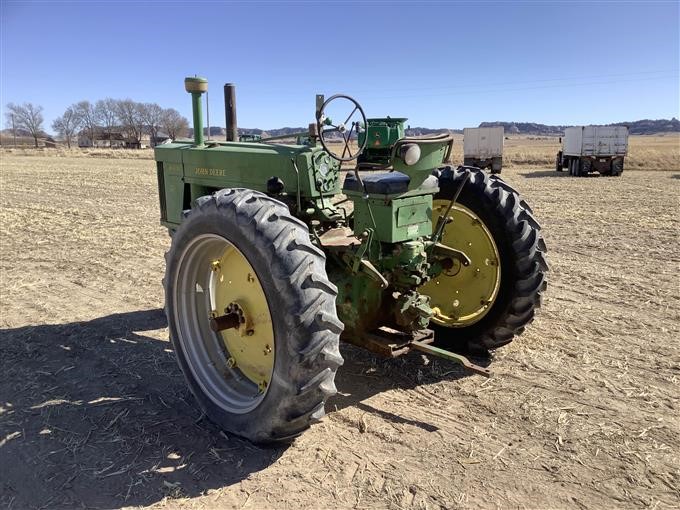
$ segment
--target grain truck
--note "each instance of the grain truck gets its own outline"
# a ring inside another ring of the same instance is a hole
[[[623,171],[625,157],[627,153],[628,143],[628,126],[577,126],[566,128],[562,142],[562,149],[556,155],[556,171],[562,171],[566,168],[571,176],[585,176],[592,172],[597,171],[602,175],[611,176],[620,176]]]
[[[493,174],[501,174],[504,133],[504,127],[481,127],[477,128],[464,128],[464,165],[477,167],[482,169],[489,168]]]

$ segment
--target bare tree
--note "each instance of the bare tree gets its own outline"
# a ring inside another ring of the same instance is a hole
[[[168,135],[173,140],[180,137],[185,136],[188,130],[189,124],[186,118],[185,118],[176,110],[172,108],[163,110],[162,119],[160,124],[163,129]]]
[[[129,145],[141,147],[141,141],[143,133],[143,126],[144,122],[142,105],[130,99],[116,101],[116,117],[127,137]]]
[[[52,127],[58,134],[60,136],[66,140],[68,148],[71,148],[71,141],[79,128],[80,128],[81,124],[80,118],[72,106],[67,108],[63,115],[54,120]]]
[[[43,134],[43,125],[44,119],[42,113],[43,109],[42,106],[25,103],[18,105],[9,102],[6,106],[7,111],[6,115],[7,123],[11,126],[13,118],[15,127],[27,131],[34,139],[35,147],[38,148],[38,137]]]
[[[110,147],[112,143],[112,131],[116,125],[117,117],[117,100],[110,98],[105,98],[107,99],[97,101],[94,108],[94,114],[98,124],[104,129],[108,137],[109,145]]]
[[[156,144],[157,135],[163,118],[163,110],[157,103],[146,103],[141,106],[141,110],[144,121],[149,131],[151,146],[157,145]]]
[[[93,147],[95,145],[96,133],[98,127],[99,127],[93,104],[86,100],[76,103],[73,107],[78,116],[82,127],[87,131]]]

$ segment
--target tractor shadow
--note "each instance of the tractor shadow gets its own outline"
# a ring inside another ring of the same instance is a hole
[[[0,452],[0,506],[4,508],[114,508],[152,504],[165,498],[194,497],[213,489],[231,485],[268,466],[283,453],[284,448],[260,448],[235,436],[227,435],[203,417],[185,383],[168,342],[160,339],[165,337],[166,318],[162,310],[153,309],[105,316],[91,321],[57,325],[46,325],[0,330]]]
[[[0,506],[16,508],[112,508],[149,505],[167,498],[196,497],[214,489],[230,486],[271,465],[285,452],[286,446],[263,448],[220,430],[202,415],[182,376],[167,339],[165,314],[159,308],[111,315],[84,322],[23,327],[0,330],[0,471]],[[395,422],[412,424],[427,430],[437,430],[431,424],[410,420],[372,407],[363,401],[376,394],[394,388],[411,388],[434,380],[464,378],[466,374],[455,364],[441,360],[427,364],[419,353],[386,360],[349,345],[341,346],[345,362],[336,379],[339,394],[326,404],[329,413],[352,405]]]
[[[395,358],[383,358],[351,344],[341,343],[341,351],[345,361],[342,367],[338,370],[335,381],[338,393],[330,399],[326,406],[327,413],[337,412],[347,407],[355,407],[366,413],[370,413],[396,424],[406,424],[418,427],[428,432],[437,431],[437,427],[424,421],[409,419],[382,409],[377,409],[366,402],[371,396],[395,389],[413,389],[419,386],[435,383],[444,380],[453,381],[471,376],[478,377],[465,370],[462,366],[454,362],[433,357],[427,357],[415,351]],[[469,360],[481,366],[488,367],[493,359],[489,357],[480,358],[467,355]]]

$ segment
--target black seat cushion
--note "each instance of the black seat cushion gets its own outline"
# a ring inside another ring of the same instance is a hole
[[[383,172],[360,176],[368,193],[385,194],[393,194],[406,192],[411,178],[405,174],[398,172]],[[351,191],[355,191],[359,192],[363,191],[360,183],[353,172],[348,172],[345,178],[343,189]]]
[[[375,173],[361,176],[363,182],[367,193],[376,194],[392,194],[403,193],[407,191],[411,178],[407,175],[396,171],[390,172]],[[364,191],[355,176],[354,172],[347,172],[342,190],[361,192]],[[429,176],[421,186],[421,188],[435,188],[439,185],[435,176]]]

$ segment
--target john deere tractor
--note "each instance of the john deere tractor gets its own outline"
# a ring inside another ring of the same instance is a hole
[[[283,143],[280,137],[238,141],[234,86],[226,84],[227,141],[204,140],[200,97],[207,89],[207,80],[195,76],[184,81],[193,102],[194,138],[160,145],[155,150],[162,222],[173,238],[166,258],[165,297],[170,336],[180,367],[205,415],[226,430],[258,442],[286,441],[297,436],[323,416],[326,399],[337,392],[333,379],[343,360],[338,346],[341,339],[391,358],[415,350],[461,363],[469,370],[488,377],[490,371],[469,361],[461,352],[487,352],[508,343],[532,321],[546,285],[545,243],[530,208],[510,185],[473,167],[447,167],[454,138],[448,133],[425,137],[406,137],[402,118],[367,119],[361,106],[349,95],[317,96],[315,120],[304,133],[289,134],[297,143]]]

